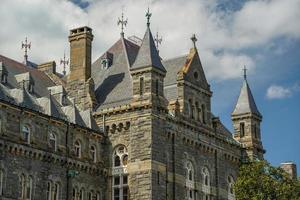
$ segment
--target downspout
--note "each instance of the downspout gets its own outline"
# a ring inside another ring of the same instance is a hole
[[[175,200],[175,188],[176,190],[175,181],[175,135],[173,135],[172,140],[172,159],[173,163],[172,161],[173,173],[173,200]]]
[[[68,143],[70,142],[68,142],[69,138],[69,128],[70,124],[71,123],[67,122],[66,139],[65,137],[66,145],[65,143],[66,147],[66,158],[67,164],[66,162],[67,167],[66,174],[67,181],[66,186],[67,190],[66,195],[66,200],[69,200],[69,194],[70,190],[69,185],[70,185],[69,183],[70,179],[69,172],[68,160],[69,156],[69,147]]]

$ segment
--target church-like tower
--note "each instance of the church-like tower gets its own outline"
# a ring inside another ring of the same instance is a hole
[[[248,83],[246,73],[244,75],[244,79],[242,87],[240,91],[240,94],[233,112],[232,111],[231,117],[233,122],[234,130],[234,138],[243,145],[242,157],[247,160],[248,159],[252,160],[257,159],[263,159],[263,155],[265,152],[261,140],[261,136],[260,125],[262,120],[262,116],[259,111],[257,107],[250,88]]]

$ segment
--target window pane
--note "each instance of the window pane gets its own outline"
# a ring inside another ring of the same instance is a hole
[[[129,188],[125,187],[123,189],[123,200],[127,200],[128,198],[128,189]]]
[[[120,178],[121,177],[117,176],[115,177],[114,178],[114,185],[119,185],[120,183]]]
[[[120,195],[120,191],[119,188],[115,188],[114,191],[114,198],[115,200],[119,199]]]
[[[123,158],[122,162],[123,166],[126,166],[128,162],[128,155],[124,155]]]
[[[128,182],[128,177],[129,176],[125,175],[123,177],[123,184],[127,184]]]
[[[120,157],[119,156],[115,156],[114,163],[114,165],[115,167],[120,166]]]

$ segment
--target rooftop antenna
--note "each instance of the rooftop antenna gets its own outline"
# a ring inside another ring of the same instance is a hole
[[[24,49],[25,53],[24,54],[24,64],[27,65],[28,59],[28,49],[32,48],[31,47],[31,42],[28,43],[27,38],[26,36],[25,41],[25,42],[24,44],[22,40],[21,50],[22,49]]]
[[[162,37],[160,36],[159,35],[157,31],[156,34],[156,35],[154,39],[156,46],[158,54],[159,52],[159,48],[158,48],[162,41]]]
[[[196,45],[197,39],[195,34],[193,34],[191,38],[191,39],[193,43],[194,48],[196,48]]]
[[[65,77],[66,73],[66,67],[69,63],[69,59],[66,60],[65,54],[65,50],[64,52],[64,56],[62,60],[61,58],[60,64],[63,64],[63,74]]]
[[[118,20],[117,25],[121,25],[121,33],[120,33],[122,38],[124,38],[124,29],[126,26],[128,22],[128,18],[127,17],[125,21],[124,18],[124,6],[122,6],[122,11],[121,20],[119,17]]]

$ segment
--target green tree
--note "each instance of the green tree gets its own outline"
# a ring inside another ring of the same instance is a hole
[[[234,187],[235,195],[237,200],[300,200],[300,180],[292,179],[289,178],[288,174],[284,172],[281,168],[277,168],[272,166],[266,161],[253,161],[255,162],[243,163],[240,167],[239,175],[235,183]]]

